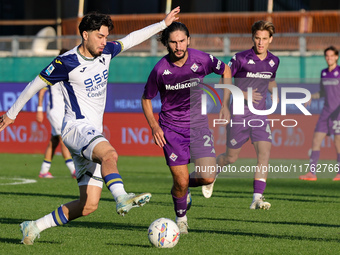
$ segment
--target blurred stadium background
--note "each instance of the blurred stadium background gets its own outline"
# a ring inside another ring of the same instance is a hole
[[[235,52],[249,49],[252,45],[250,30],[252,24],[259,19],[272,21],[277,29],[270,50],[280,57],[281,62],[277,75],[279,86],[292,86],[307,87],[312,93],[318,90],[320,71],[327,66],[323,57],[323,50],[331,44],[340,49],[340,2],[327,0],[247,0],[231,1],[213,0],[209,1],[197,0],[178,1],[154,0],[140,1],[136,0],[124,1],[113,0],[99,1],[77,1],[55,0],[51,1],[33,0],[0,0],[0,113],[6,112],[22,90],[57,54],[61,48],[71,48],[81,43],[77,27],[83,15],[90,11],[98,11],[112,15],[115,27],[109,40],[118,39],[132,31],[161,20],[168,9],[181,5],[180,21],[188,26],[192,39],[191,47],[211,53],[227,63]],[[140,101],[144,84],[153,66],[166,51],[154,36],[149,40],[120,55],[116,61],[112,61],[110,71],[107,104],[105,119],[105,133],[121,155],[162,156],[162,151],[152,144],[151,134],[142,112]],[[15,123],[0,134],[0,153],[43,153],[50,135],[50,127],[47,120],[42,124],[35,123],[35,112],[38,100],[36,95],[26,106]],[[322,100],[315,100],[309,109],[313,116],[305,116],[295,109],[291,109],[288,118],[297,120],[299,124],[295,127],[286,128],[279,124],[272,128],[273,134],[272,158],[307,159],[314,127],[323,104]],[[321,159],[334,159],[335,153],[331,138],[326,138],[321,153]],[[225,143],[225,129],[219,127],[214,130],[217,152],[223,152]],[[255,156],[253,148],[248,144],[241,153],[243,157],[250,158]],[[160,111],[160,101],[158,97],[154,101],[155,112]],[[274,113],[272,119],[283,119],[279,112]]]

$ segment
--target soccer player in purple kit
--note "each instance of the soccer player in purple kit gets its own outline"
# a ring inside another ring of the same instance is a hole
[[[163,149],[166,161],[173,177],[173,185],[171,190],[176,216],[176,221],[181,234],[187,234],[188,230],[187,215],[186,217],[187,205],[188,187],[196,187],[212,183],[215,178],[215,173],[208,173],[204,174],[194,171],[189,176],[188,165],[191,159],[196,166],[216,166],[215,152],[211,133],[206,115],[201,115],[200,101],[202,90],[197,89],[205,76],[211,73],[215,73],[224,77],[230,68],[215,57],[204,52],[189,48],[190,40],[189,31],[183,23],[174,22],[162,32],[160,40],[167,49],[169,53],[157,63],[151,72],[147,81],[142,99],[143,111],[152,131],[155,144]],[[159,91],[162,105],[158,123],[154,116],[151,99],[155,97]]]
[[[126,192],[122,178],[117,168],[118,154],[111,144],[103,135],[103,118],[106,101],[108,76],[110,63],[115,56],[137,45],[166,28],[174,21],[178,19],[177,15],[180,11],[180,7],[176,7],[161,21],[133,32],[123,38],[110,42],[106,41],[113,27],[113,23],[109,15],[93,12],[84,16],[79,25],[79,32],[82,38],[81,44],[54,59],[23,91],[7,113],[0,116],[0,132],[13,123],[20,111],[30,98],[47,85],[52,86],[57,83],[61,86],[65,104],[65,114],[63,119],[62,134],[63,141],[71,153],[76,169],[76,173],[79,190],[79,198],[62,205],[50,213],[33,221],[25,221],[20,224],[23,237],[21,242],[27,245],[32,245],[41,232],[49,228],[63,225],[80,217],[86,216],[97,210],[104,184],[110,191],[116,203],[116,212],[123,216],[133,208],[142,206],[152,198],[150,193],[135,194]],[[28,212],[30,208],[25,208]]]
[[[251,49],[237,53],[233,57],[228,64],[231,70],[231,75],[234,79],[235,85],[241,89],[245,97],[244,115],[233,115],[233,109],[229,110],[231,92],[227,89],[224,90],[224,97],[220,115],[225,119],[229,120],[227,127],[227,145],[226,152],[217,157],[217,162],[219,166],[223,166],[234,163],[237,160],[242,147],[250,138],[253,144],[257,157],[257,170],[254,175],[253,188],[253,199],[249,209],[269,209],[272,204],[264,202],[263,193],[266,187],[267,173],[270,154],[272,137],[269,123],[266,116],[255,115],[249,110],[247,100],[248,97],[247,88],[252,87],[252,102],[248,102],[258,110],[266,110],[266,104],[267,90],[271,93],[274,87],[277,87],[275,80],[277,70],[280,62],[278,58],[268,51],[269,46],[273,39],[275,28],[271,22],[265,21],[257,21],[251,26],[252,38],[254,45]],[[213,184],[208,186],[212,194]],[[251,121],[252,125],[247,124],[253,119],[257,119]]]
[[[325,97],[324,106],[315,128],[312,143],[312,151],[310,157],[309,172],[305,175],[300,176],[298,179],[310,181],[317,181],[316,171],[320,154],[321,144],[326,135],[334,135],[334,142],[337,154],[337,163],[339,168],[340,160],[340,85],[340,67],[337,63],[339,56],[338,50],[335,47],[331,46],[324,50],[324,56],[327,63],[328,67],[322,70],[321,72],[320,91],[312,94],[312,99],[318,99],[321,97]],[[340,170],[333,179],[333,181],[340,181]],[[310,104],[311,100],[307,103]]]

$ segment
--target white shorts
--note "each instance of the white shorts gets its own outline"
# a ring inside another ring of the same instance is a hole
[[[56,127],[51,124],[51,135],[54,136],[61,136],[61,131],[59,128],[59,132],[57,129],[54,128]]]
[[[92,168],[87,170],[84,175],[80,176],[82,177],[77,178],[78,184],[78,186],[88,186],[86,185],[96,186],[102,188],[103,186],[103,181],[104,183],[101,173],[101,165],[93,162],[90,163],[92,163],[91,166]],[[82,158],[82,160],[87,160],[83,158]]]
[[[102,134],[91,125],[85,122],[75,121],[77,122],[67,123],[62,132],[62,140],[69,150],[72,156],[75,166],[76,170],[76,174],[77,180],[83,183],[84,175],[90,176],[91,174],[95,179],[102,178],[101,173],[101,166],[98,164],[92,161],[92,154],[95,147],[98,143],[104,141],[108,141]],[[101,183],[102,186],[102,180]]]
[[[62,124],[64,116],[64,109],[54,108],[53,109],[47,108],[46,114],[49,121],[51,125],[52,131],[52,136],[60,136],[61,134]]]

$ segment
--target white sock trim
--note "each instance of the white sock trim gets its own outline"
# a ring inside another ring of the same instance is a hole
[[[186,216],[178,217],[176,215],[176,222],[187,221],[187,216],[185,215]]]
[[[253,201],[258,200],[262,197],[262,194],[260,193],[253,193]]]

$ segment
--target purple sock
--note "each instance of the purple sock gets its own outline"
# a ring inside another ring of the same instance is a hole
[[[266,182],[265,182],[258,180],[254,180],[253,184],[254,192],[254,193],[258,193],[263,194],[264,191],[266,187]]]
[[[315,172],[317,163],[318,163],[318,160],[320,155],[320,151],[313,151],[311,152],[310,161],[310,165],[309,163],[310,171],[311,173],[316,174]]]
[[[173,195],[172,196],[173,199],[175,212],[177,217],[182,217],[186,215],[187,204],[187,200],[188,190],[185,195],[184,197],[178,198]]]
[[[337,162],[339,169],[338,174],[340,174],[340,153],[338,153],[337,156]]]

